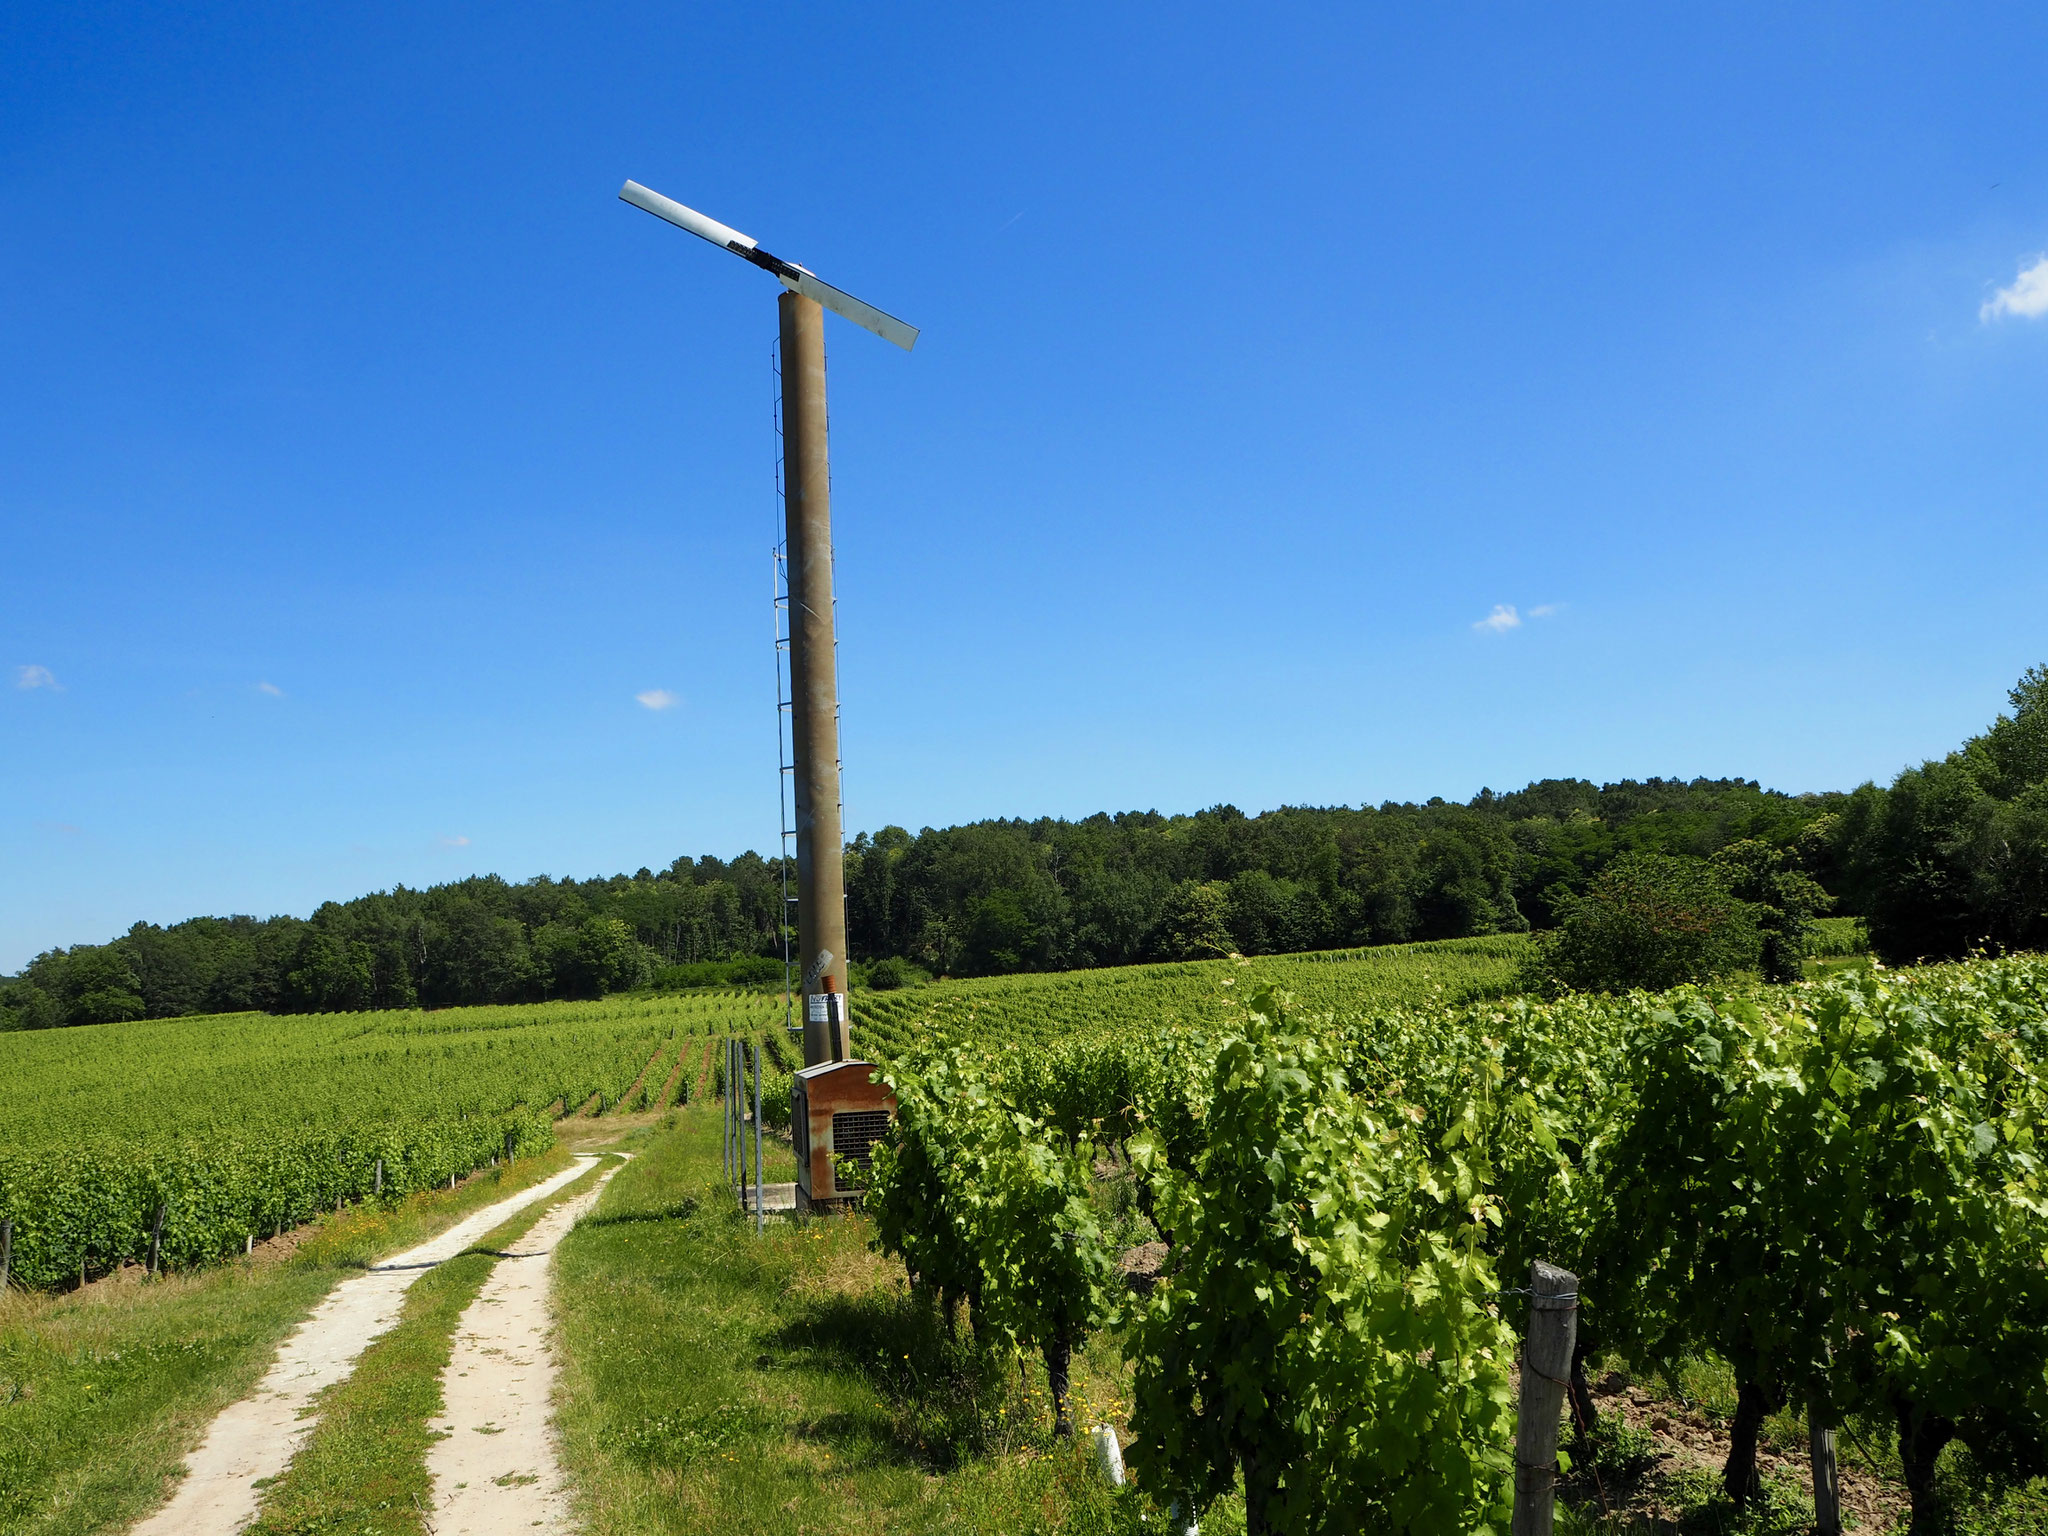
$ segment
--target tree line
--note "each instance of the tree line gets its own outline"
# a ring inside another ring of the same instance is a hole
[[[751,851],[733,860],[680,858],[663,870],[586,880],[538,878],[516,884],[485,875],[422,890],[403,887],[321,907],[308,918],[200,917],[166,927],[141,922],[110,943],[47,951],[0,987],[0,1027],[32,1027],[251,1009],[277,1013],[465,1005],[598,996],[644,984],[661,968],[776,950],[782,883],[779,867]]]
[[[1624,977],[1647,924],[1721,925],[1693,964],[1795,974],[1804,919],[1826,908],[1865,916],[1876,952],[1893,963],[1989,950],[2048,948],[2048,669],[2034,668],[2010,691],[2012,710],[1951,754],[1850,793],[1786,795],[1743,779],[1545,780],[1511,792],[1368,807],[1285,807],[1250,816],[1227,804],[1180,816],[1148,811],[862,833],[845,850],[849,939],[860,978],[884,986],[914,966],[932,974],[993,974],[1549,930],[1551,979],[1584,986]],[[592,996],[638,986],[760,981],[778,976],[785,915],[781,862],[754,854],[677,859],[665,868],[590,880],[482,876],[418,891],[403,887],[321,907],[309,918],[202,917],[165,927],[141,923],[110,943],[48,951],[0,986],[0,1028],[248,1009],[283,1012],[474,1004]]]

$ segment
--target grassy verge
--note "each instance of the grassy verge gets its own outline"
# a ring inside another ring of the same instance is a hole
[[[870,1253],[862,1219],[772,1222],[760,1238],[719,1191],[718,1111],[709,1105],[669,1115],[662,1133],[613,1182],[600,1209],[558,1251],[562,1376],[557,1416],[566,1458],[592,1536],[656,1533],[943,1532],[1139,1532],[1137,1502],[1106,1490],[1080,1448],[1052,1441],[1040,1369],[946,1340],[927,1310],[907,1297],[900,1268]],[[1101,1341],[1076,1362],[1076,1397],[1107,1411],[1124,1391],[1114,1341]],[[791,1179],[788,1148],[770,1145],[769,1178]],[[1230,1524],[1221,1511],[1203,1529],[1224,1536]]]
[[[117,1278],[60,1296],[13,1293],[0,1298],[0,1530],[18,1536],[76,1536],[125,1526],[163,1500],[185,1457],[217,1412],[253,1389],[282,1340],[340,1278],[375,1259],[425,1240],[474,1210],[559,1171],[569,1154],[558,1151],[478,1175],[454,1190],[419,1194],[391,1209],[357,1208],[316,1222],[291,1258],[279,1263],[243,1262],[142,1283]]]
[[[474,1247],[425,1273],[409,1288],[399,1321],[364,1351],[350,1374],[320,1397],[318,1426],[287,1469],[267,1491],[248,1536],[310,1536],[327,1532],[385,1536],[428,1536],[433,1492],[425,1458],[439,1434],[429,1422],[442,1408],[440,1382],[462,1313],[475,1299],[498,1260],[495,1253],[520,1239],[558,1202],[581,1193],[602,1174],[601,1162],[550,1200],[533,1204],[482,1237]]]

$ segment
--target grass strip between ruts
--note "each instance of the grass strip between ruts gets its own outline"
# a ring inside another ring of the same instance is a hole
[[[296,1253],[281,1262],[237,1261],[142,1282],[126,1276],[60,1295],[10,1292],[0,1298],[0,1530],[11,1536],[81,1536],[125,1528],[165,1499],[189,1453],[221,1410],[252,1392],[287,1335],[337,1282],[371,1262],[425,1241],[470,1213],[551,1176],[569,1163],[568,1153],[558,1149],[465,1179],[457,1189],[419,1192],[389,1207],[370,1204],[323,1216],[303,1230]]]
[[[407,1291],[399,1322],[365,1349],[349,1375],[322,1394],[315,1407],[319,1423],[286,1470],[265,1492],[258,1517],[246,1530],[247,1536],[313,1536],[317,1533],[374,1533],[378,1536],[429,1536],[433,1491],[426,1455],[441,1434],[430,1425],[443,1406],[440,1381],[450,1358],[456,1328],[498,1261],[497,1252],[524,1236],[551,1208],[588,1190],[612,1159],[604,1158],[550,1200],[537,1202],[480,1238],[475,1246],[422,1274]]]

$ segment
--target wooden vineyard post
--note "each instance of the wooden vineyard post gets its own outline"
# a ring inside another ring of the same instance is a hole
[[[1515,1482],[1511,1536],[1552,1536],[1556,1470],[1562,1411],[1575,1342],[1578,1280],[1570,1273],[1540,1260],[1532,1263],[1530,1321],[1523,1356],[1515,1448]]]
[[[1812,1484],[1816,1518],[1815,1527],[1818,1536],[1842,1536],[1839,1477],[1836,1452],[1836,1431],[1824,1424],[1817,1409],[1809,1408],[1809,1429]]]
[[[168,1208],[168,1200],[160,1200],[155,1214],[146,1273],[152,1275],[159,1274],[162,1231]]]
[[[7,1287],[10,1272],[14,1222],[11,1217],[0,1221],[0,1293],[4,1293]]]

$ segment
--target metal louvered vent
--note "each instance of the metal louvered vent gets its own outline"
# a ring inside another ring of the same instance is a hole
[[[886,1111],[871,1110],[867,1111],[841,1111],[832,1116],[832,1144],[834,1154],[867,1163],[872,1145],[887,1134],[891,1116]]]

